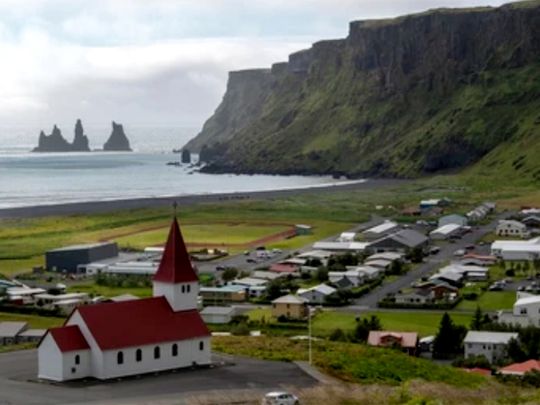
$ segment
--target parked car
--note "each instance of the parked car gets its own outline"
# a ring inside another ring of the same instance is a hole
[[[430,248],[429,253],[433,255],[434,255],[440,252],[440,247],[436,246],[434,246]]]
[[[473,250],[475,249],[475,245],[473,244],[469,244],[471,245],[468,245],[464,248],[467,250]]]
[[[285,392],[270,392],[265,395],[262,402],[263,405],[299,405],[299,400],[295,395]]]
[[[455,256],[463,256],[465,254],[465,250],[463,249],[459,249],[457,250],[452,254]]]
[[[225,267],[221,265],[217,265],[219,266],[216,266],[216,271],[224,271],[225,269]]]
[[[252,258],[250,258],[246,259],[246,262],[249,263],[257,263],[257,262],[256,260]]]
[[[274,248],[273,250],[272,248],[272,253],[277,254],[281,254],[282,252],[282,250],[278,248]]]

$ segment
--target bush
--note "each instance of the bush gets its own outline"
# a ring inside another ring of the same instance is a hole
[[[505,275],[509,277],[515,277],[515,270],[511,268],[505,271]]]
[[[468,292],[463,294],[463,298],[466,300],[473,301],[477,300],[479,295],[475,292]]]
[[[244,322],[243,322],[236,325],[231,328],[231,334],[235,335],[236,336],[248,336],[250,333],[248,325]]]
[[[338,328],[332,331],[329,337],[329,340],[334,341],[346,341],[348,340],[346,335],[342,329]]]

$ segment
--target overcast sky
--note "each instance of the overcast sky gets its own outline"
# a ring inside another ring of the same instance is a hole
[[[503,4],[505,1],[467,0],[186,0],[60,0],[56,1],[26,0],[0,0],[0,125],[42,125],[48,128],[53,122],[71,124],[79,116],[87,123],[107,125],[112,119],[132,125],[176,125],[199,126],[216,108],[224,92],[228,70],[267,66],[274,62],[286,60],[288,53],[307,47],[315,40],[345,37],[350,20],[395,16],[437,7],[456,7]]]

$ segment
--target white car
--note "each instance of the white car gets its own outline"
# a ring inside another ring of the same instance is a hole
[[[299,405],[299,400],[295,395],[285,392],[268,392],[264,397],[262,403],[264,405]]]

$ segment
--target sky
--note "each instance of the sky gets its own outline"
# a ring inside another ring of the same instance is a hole
[[[269,67],[272,63],[286,60],[289,53],[309,47],[312,42],[323,39],[341,38],[347,35],[349,21],[365,19],[389,17],[441,7],[497,6],[509,1],[458,0],[159,0],[0,0],[0,125],[49,127],[56,123],[72,126],[77,117],[90,124],[106,124],[113,120],[131,125],[193,126],[198,128],[212,114],[223,96],[229,71],[257,67]]]

